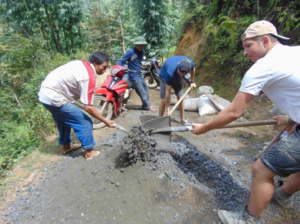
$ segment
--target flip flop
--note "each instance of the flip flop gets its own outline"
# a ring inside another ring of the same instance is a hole
[[[90,157],[86,159],[87,161],[92,159],[100,154],[100,151],[95,151],[96,153],[96,155],[92,157]]]
[[[152,105],[149,109],[149,111],[156,111],[158,110],[154,107]]]
[[[79,149],[81,146],[81,144],[79,143],[77,144],[72,144],[70,149],[66,150],[67,151],[62,151],[63,154],[66,154],[72,151]]]

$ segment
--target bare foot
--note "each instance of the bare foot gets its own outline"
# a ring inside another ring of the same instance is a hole
[[[89,150],[85,150],[85,159],[88,160],[93,159],[91,158],[95,157],[101,153],[99,151]]]
[[[62,151],[63,154],[66,154],[71,151],[76,150],[81,147],[81,144],[80,143],[76,144],[69,143],[71,144],[65,145],[63,146]]]
[[[156,111],[158,110],[154,107],[152,105],[149,109],[149,111]]]

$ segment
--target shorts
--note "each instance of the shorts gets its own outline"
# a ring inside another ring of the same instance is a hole
[[[295,173],[300,172],[300,125],[298,125],[294,133],[281,140],[270,148],[270,149],[263,153],[260,158],[264,165],[274,173],[279,176],[286,177],[290,175]]]
[[[182,97],[183,95],[183,90],[184,86],[183,79],[180,79],[179,81],[172,83],[172,88],[175,92],[175,95],[178,97]],[[166,85],[166,84],[165,80],[161,79],[160,84],[160,97],[161,99],[165,99]]]

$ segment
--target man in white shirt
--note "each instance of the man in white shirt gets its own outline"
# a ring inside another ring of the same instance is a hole
[[[99,154],[99,151],[94,151],[92,147],[96,144],[93,135],[92,120],[72,103],[80,99],[81,102],[84,106],[84,110],[96,118],[102,121],[109,127],[113,127],[113,122],[104,118],[96,109],[93,105],[93,101],[94,91],[96,87],[96,76],[104,73],[107,68],[109,59],[105,53],[97,51],[90,55],[89,62],[86,62],[78,60],[72,61],[57,68],[47,75],[41,86],[39,93],[38,92],[39,100],[49,112],[50,111],[57,125],[59,132],[59,143],[63,145],[62,152],[66,153],[76,148],[71,142],[71,128],[73,128],[75,134],[81,143],[81,148],[85,150],[85,156],[86,160],[91,159]]]
[[[299,61],[300,55],[300,46],[291,47],[280,44],[279,40],[287,40],[288,38],[278,35],[275,26],[271,23],[267,21],[257,21],[249,26],[242,36],[244,51],[244,55],[248,57],[254,64],[246,73],[238,92],[230,105],[219,113],[215,118],[205,124],[193,124],[193,134],[203,134],[211,130],[225,125],[239,118],[253,98],[263,91],[277,107],[287,115],[275,116],[274,118],[277,122],[276,126],[281,126],[289,124],[296,124],[295,132],[271,147],[268,151],[264,152],[260,158],[253,164],[252,171],[253,177],[248,205],[242,211],[236,212],[232,212],[221,210],[217,212],[223,223],[259,223],[259,218],[264,209],[271,199],[275,200],[282,206],[287,208],[293,206],[292,195],[300,189],[300,129],[299,125],[300,121],[300,65]],[[283,186],[276,188],[274,193],[274,181],[273,179],[276,174],[282,177],[290,176]]]

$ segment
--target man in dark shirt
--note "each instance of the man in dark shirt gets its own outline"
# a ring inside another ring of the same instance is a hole
[[[142,75],[142,71],[141,70],[142,66],[142,62],[144,55],[145,51],[144,49],[147,44],[147,43],[144,37],[140,36],[135,39],[134,45],[135,43],[135,47],[127,51],[125,55],[123,57],[118,63],[118,65],[123,66],[126,62],[130,60],[133,55],[135,54],[137,55],[137,59],[128,64],[128,68],[137,72],[135,73],[129,73],[129,80],[133,87],[134,88],[141,99],[142,103],[142,109],[144,110],[148,110],[155,111],[155,109],[154,108],[150,106],[149,97],[149,90],[147,85]]]
[[[163,118],[164,114],[168,116],[170,112],[169,108],[170,102],[171,88],[174,90],[178,100],[183,96],[183,91],[184,86],[182,77],[189,73],[191,74],[191,81],[190,86],[192,89],[196,87],[194,80],[195,72],[195,67],[193,61],[185,56],[174,56],[167,59],[163,65],[160,71],[160,80],[161,78],[160,87],[160,94],[161,100],[159,108],[159,116]],[[187,126],[192,125],[185,119],[184,112],[184,100],[179,105],[181,123]]]

